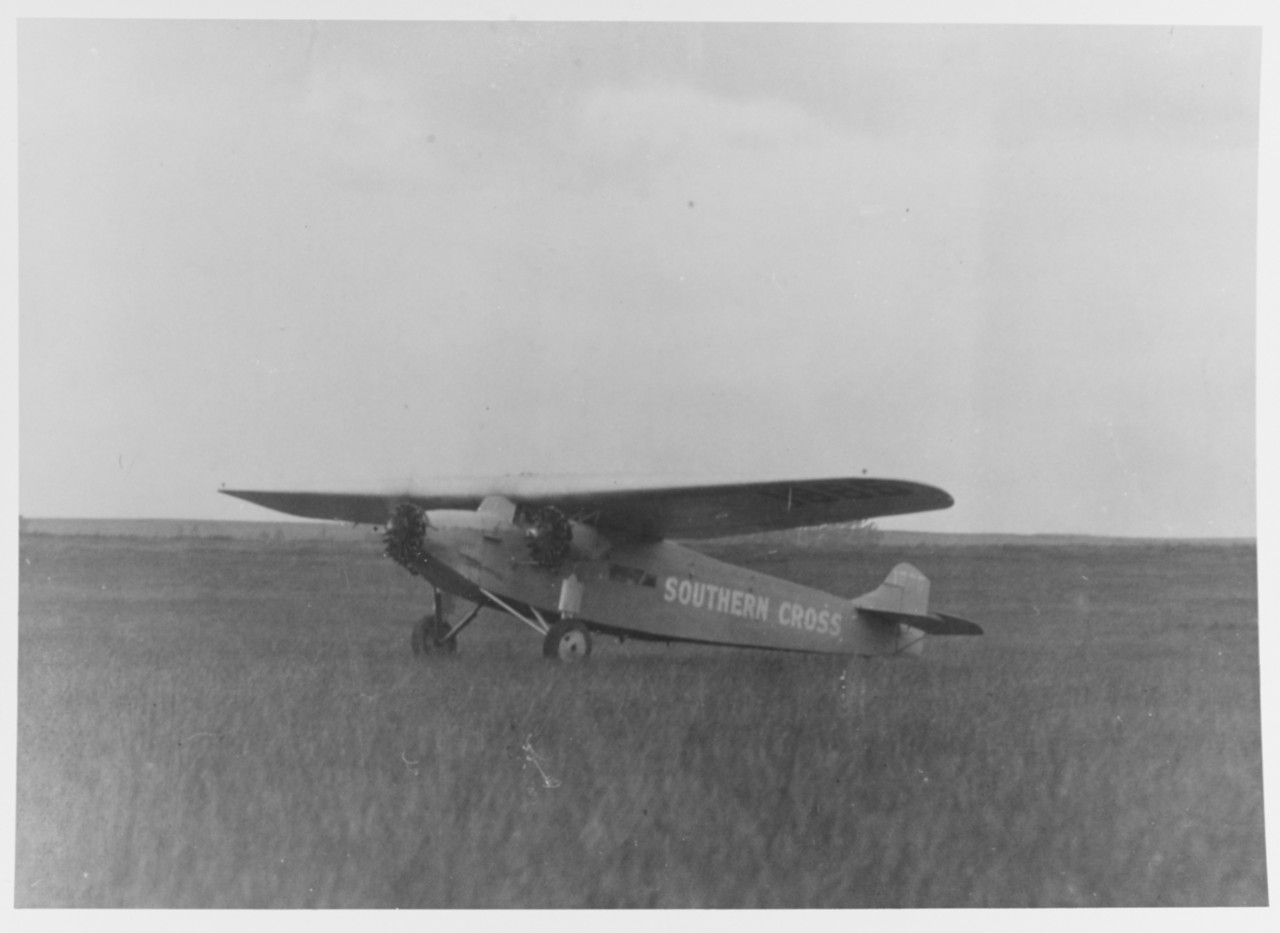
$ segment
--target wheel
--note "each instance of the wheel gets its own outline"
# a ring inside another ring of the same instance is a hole
[[[412,628],[411,645],[414,655],[418,656],[447,655],[457,654],[457,638],[444,640],[450,628],[435,615],[428,613]]]
[[[575,620],[562,620],[551,626],[544,640],[543,652],[545,657],[566,662],[585,660],[591,653],[591,638],[588,629],[582,622]]]
[[[457,639],[444,640],[444,636],[448,633],[449,627],[434,614],[427,614],[413,628],[411,639],[411,646],[415,656],[449,655],[455,654],[457,650]]]

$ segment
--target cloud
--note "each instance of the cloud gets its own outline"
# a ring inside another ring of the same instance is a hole
[[[435,473],[520,470],[838,472],[862,468],[940,483],[962,502],[945,520],[972,529],[1120,531],[1252,527],[1251,330],[1255,152],[1247,144],[1256,37],[1241,31],[1173,47],[1162,31],[751,27],[506,24],[25,24],[22,65],[23,508],[111,511],[122,482],[177,502],[186,483],[199,512],[211,476],[274,484],[346,485]]]
[[[429,129],[427,115],[415,103],[403,85],[371,63],[349,60],[312,60],[301,96],[301,112],[318,152],[367,183],[400,185],[418,179],[427,170],[431,144],[435,141]]]
[[[586,94],[579,108],[578,138],[585,148],[613,157],[637,153],[649,160],[666,160],[693,149],[703,148],[737,150],[813,144],[830,134],[804,110],[779,99],[756,98],[744,100],[719,97],[688,86],[649,85],[637,87],[603,86]]]

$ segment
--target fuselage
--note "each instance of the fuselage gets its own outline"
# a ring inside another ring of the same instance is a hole
[[[909,649],[920,635],[903,626],[887,625],[859,615],[855,601],[721,561],[670,541],[610,539],[585,525],[573,525],[573,545],[563,562],[549,569],[530,558],[526,528],[517,521],[514,506],[499,500],[476,511],[429,511],[423,545],[428,559],[424,574],[433,585],[471,601],[483,602],[487,592],[562,617],[576,617],[597,630],[631,637],[841,654],[887,654]]]

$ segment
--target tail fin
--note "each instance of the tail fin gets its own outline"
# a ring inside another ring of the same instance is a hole
[[[875,590],[853,601],[859,609],[923,616],[928,614],[930,583],[922,573],[910,564],[902,563],[895,566],[883,583]]]
[[[982,635],[982,629],[977,625],[964,619],[944,613],[930,613],[928,608],[930,584],[927,578],[910,564],[902,563],[893,568],[886,580],[875,590],[852,601],[860,614],[882,622],[903,624],[926,634],[939,635]]]

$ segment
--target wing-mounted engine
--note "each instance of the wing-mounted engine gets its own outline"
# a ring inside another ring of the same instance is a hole
[[[526,541],[530,555],[535,563],[547,569],[557,569],[569,555],[573,545],[573,527],[567,515],[553,505],[528,510],[525,517],[527,522]]]
[[[412,574],[419,574],[419,565],[426,557],[424,546],[426,529],[428,524],[424,511],[412,503],[402,502],[394,511],[386,526],[383,536],[385,554]]]
[[[525,527],[525,537],[530,557],[535,564],[550,571],[556,571],[572,559],[597,559],[609,550],[609,544],[593,527],[572,519],[556,506],[543,506],[521,510],[520,521]]]

